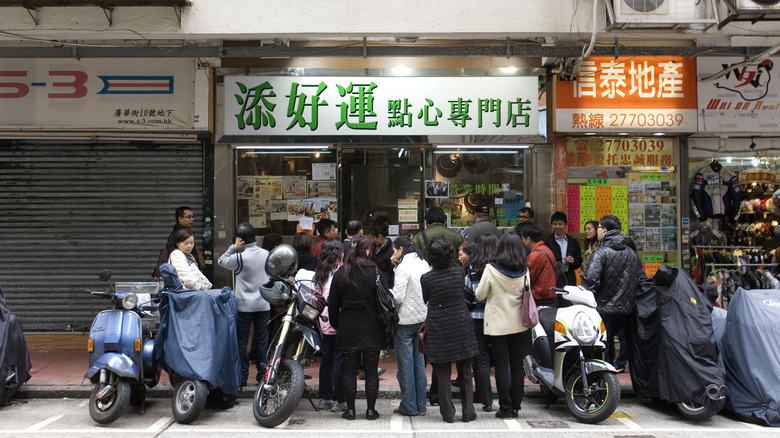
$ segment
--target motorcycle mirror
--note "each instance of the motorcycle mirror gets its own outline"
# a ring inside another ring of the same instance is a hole
[[[108,281],[111,277],[111,271],[107,269],[105,269],[100,272],[99,277],[100,281]]]

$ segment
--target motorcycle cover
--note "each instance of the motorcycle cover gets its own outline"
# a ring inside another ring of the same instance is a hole
[[[726,408],[747,419],[759,419],[771,426],[780,426],[780,345],[777,341],[780,337],[780,289],[748,290],[739,287],[729,302],[726,318],[726,326],[723,337],[720,341],[726,368],[726,382],[730,391],[726,404]]]
[[[192,291],[183,289],[174,268],[166,262],[160,269],[168,293],[162,296],[159,308],[160,316],[160,325],[155,342],[158,346],[157,359],[166,370],[172,370],[177,374],[190,379],[203,380],[220,389],[227,395],[238,396],[241,376],[241,368],[236,330],[237,310],[235,297],[229,286],[219,290]]]
[[[715,337],[711,315],[712,304],[687,275],[678,268],[663,265],[651,279],[651,286],[638,295],[633,347],[634,359],[630,367],[634,389],[639,395],[649,398],[657,398],[674,402],[693,402],[704,405],[706,399],[706,387],[711,384],[719,386],[725,384],[725,369]]]
[[[0,405],[5,404],[30,377],[31,363],[20,320],[12,314],[7,306],[3,291],[0,287]]]

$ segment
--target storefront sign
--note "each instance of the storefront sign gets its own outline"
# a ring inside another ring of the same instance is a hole
[[[193,59],[134,59],[130,62],[124,59],[0,59],[0,129],[45,130],[58,129],[81,130],[121,130],[125,131],[194,129],[194,91],[195,65]]]
[[[763,183],[774,183],[780,180],[779,176],[780,172],[775,171],[763,170],[745,170],[739,172],[739,179],[740,183],[748,183],[752,182]]]
[[[566,160],[568,166],[615,166],[638,167],[652,167],[667,168],[673,166],[673,154],[674,140],[666,138],[621,138],[589,138],[569,139],[566,144]]]
[[[241,136],[292,135],[306,136],[321,135],[538,135],[538,79],[534,77],[479,78],[459,77],[293,77],[227,76],[224,81],[225,99],[224,134]]]
[[[696,72],[695,61],[671,57],[642,57],[622,58],[595,57],[584,60],[576,81],[557,81],[556,86],[555,131],[560,132],[697,132]]]
[[[780,132],[780,80],[771,81],[772,76],[777,76],[776,67],[773,71],[774,62],[778,61],[780,67],[780,58],[770,58],[760,59],[750,64],[732,68],[723,76],[710,80],[703,79],[720,72],[728,66],[744,62],[743,58],[711,58],[698,58],[697,64],[699,79],[698,92],[700,131],[721,132],[759,132],[763,134]]]

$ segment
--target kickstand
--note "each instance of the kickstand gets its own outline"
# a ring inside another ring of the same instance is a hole
[[[308,389],[305,385],[304,390],[305,395],[306,393],[306,397],[314,409],[314,410],[318,412],[321,410],[313,401],[309,393],[310,392],[306,390]]]

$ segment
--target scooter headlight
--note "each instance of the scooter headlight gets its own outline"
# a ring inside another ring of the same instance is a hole
[[[578,312],[574,318],[571,330],[572,335],[575,340],[582,345],[593,345],[598,338],[599,333],[593,320],[584,312]]]
[[[122,307],[127,310],[131,310],[135,308],[136,308],[138,300],[137,295],[138,294],[132,293],[127,293],[122,299]]]

